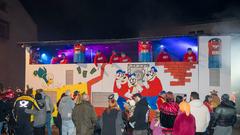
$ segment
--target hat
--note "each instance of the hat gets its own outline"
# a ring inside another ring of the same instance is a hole
[[[229,101],[229,97],[230,98],[228,94],[224,94],[221,96],[221,100],[224,101]]]
[[[179,108],[181,112],[186,113],[187,116],[189,116],[190,112],[190,104],[185,101],[183,101],[179,104]]]
[[[114,94],[112,94],[108,96],[108,100],[114,100]]]
[[[152,65],[151,70],[154,70],[152,71],[157,72],[157,68],[153,66]]]
[[[125,74],[124,73],[126,72],[120,69],[116,71],[116,74],[121,73]]]
[[[65,95],[70,96],[71,93],[70,90],[67,90],[65,93]]]
[[[160,92],[159,95],[161,95],[166,94],[166,90],[165,92],[164,90]]]

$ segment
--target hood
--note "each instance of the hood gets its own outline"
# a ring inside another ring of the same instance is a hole
[[[62,103],[65,103],[69,101],[70,100],[72,100],[70,96],[64,96],[61,100]]]
[[[40,108],[42,109],[45,105],[45,100],[43,99],[39,100],[37,100],[37,102]]]
[[[194,100],[190,102],[190,105],[197,107],[199,107],[203,106],[203,102],[200,100]]]

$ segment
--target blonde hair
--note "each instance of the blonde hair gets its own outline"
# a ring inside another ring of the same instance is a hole
[[[82,97],[79,93],[76,99],[76,104],[81,104],[82,102]]]

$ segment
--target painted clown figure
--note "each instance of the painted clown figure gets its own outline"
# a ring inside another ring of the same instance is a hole
[[[142,96],[146,97],[148,103],[151,108],[151,109],[156,110],[158,109],[157,105],[156,101],[157,103],[158,96],[159,94],[162,90],[163,89],[162,86],[160,79],[157,76],[157,71],[156,67],[151,67],[151,70],[146,73],[146,80],[144,82],[143,91],[141,93]]]
[[[74,45],[74,63],[84,63],[85,61],[85,46],[80,43],[78,43]]]
[[[129,93],[128,78],[126,73],[124,72],[126,71],[118,70],[116,72],[116,78],[114,82],[113,92],[118,94],[118,97],[117,102],[121,110],[125,110],[124,105],[125,104],[127,99],[129,99]]]
[[[138,44],[139,57],[139,61],[142,62],[150,62],[151,60],[151,53],[152,47],[150,42],[148,41],[139,41]]]

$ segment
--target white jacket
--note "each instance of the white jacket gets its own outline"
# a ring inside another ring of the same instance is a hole
[[[194,100],[190,102],[190,108],[191,114],[195,117],[196,127],[196,132],[205,132],[209,124],[210,120],[210,114],[208,108],[204,105],[202,101],[198,100]]]

